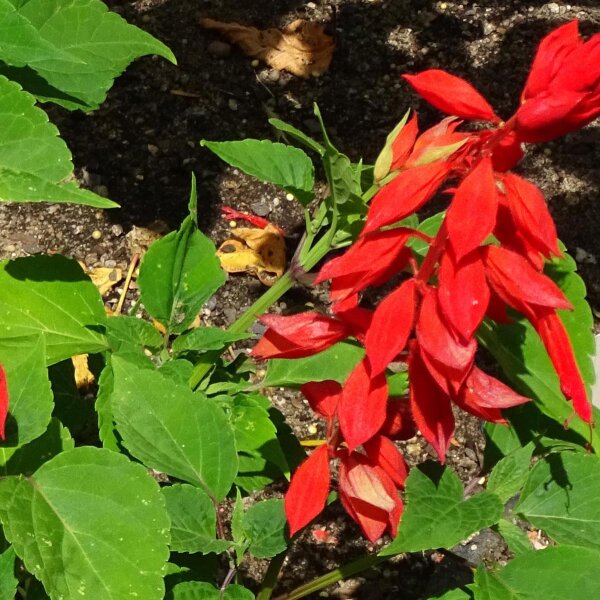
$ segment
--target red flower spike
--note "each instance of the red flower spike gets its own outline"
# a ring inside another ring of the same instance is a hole
[[[290,528],[290,537],[305,526],[321,512],[325,506],[330,487],[330,478],[328,448],[324,444],[317,449],[301,464],[292,477],[284,502],[285,512]]]
[[[365,337],[365,347],[373,375],[378,375],[384,372],[387,366],[405,347],[413,327],[415,316],[416,288],[415,279],[410,279],[401,284],[398,288],[386,297],[376,308],[371,325]]]
[[[505,172],[514,167],[520,162],[524,155],[521,141],[516,132],[513,131],[503,137],[497,147],[492,151],[492,164],[495,172]]]
[[[438,385],[429,373],[420,355],[420,351],[417,343],[412,343],[409,359],[410,403],[415,422],[424,437],[431,445],[437,453],[441,463],[444,463],[449,442],[454,432],[455,423],[452,411],[450,399]]]
[[[386,419],[380,430],[381,434],[393,440],[407,440],[413,437],[416,433],[417,428],[412,416],[409,402],[404,399],[399,399],[389,398],[387,405]]]
[[[306,312],[291,316],[263,315],[259,320],[269,327],[252,351],[251,355],[258,358],[300,358],[316,354],[351,335],[349,327],[341,321],[327,317],[315,312]]]
[[[450,168],[448,163],[442,161],[416,167],[403,171],[377,193],[371,202],[365,226],[361,235],[378,230],[382,227],[399,221],[417,210],[431,198],[446,177]]]
[[[378,434],[363,445],[365,451],[371,463],[382,468],[398,487],[403,488],[408,472],[408,468],[404,459],[400,451],[394,443],[387,437]]]
[[[318,382],[310,382],[303,385],[299,388],[308,401],[313,411],[322,416],[328,419],[332,419],[334,417],[341,394],[342,388],[338,381],[329,380]]]
[[[0,438],[3,442],[5,439],[5,427],[9,404],[9,394],[6,374],[2,365],[0,363]]]
[[[489,283],[494,290],[503,301],[512,307],[529,317],[531,306],[542,306],[561,309],[572,309],[572,306],[560,288],[547,276],[535,270],[527,260],[515,252],[499,247],[487,246],[482,253]]]
[[[469,413],[478,418],[488,422],[504,425],[508,425],[508,423],[502,414],[501,410],[497,408],[484,407],[478,404],[476,395],[465,385],[453,398],[454,403],[462,410]]]
[[[368,359],[364,358],[354,369],[344,384],[337,412],[341,432],[348,446],[351,451],[371,438],[379,431],[386,419],[387,391],[387,382],[384,374],[372,375]]]
[[[442,257],[440,263],[438,271],[438,301],[442,312],[456,334],[464,341],[470,340],[481,322],[487,310],[490,297],[490,293],[485,275],[485,271],[481,258],[480,249],[475,250],[457,262],[450,248]]]
[[[474,367],[465,382],[465,386],[472,395],[475,403],[481,407],[503,409],[513,407],[524,403],[531,400],[517,393],[500,381],[476,367]]]
[[[553,310],[543,309],[536,309],[536,313],[532,323],[542,340],[558,375],[563,394],[573,402],[573,407],[582,420],[589,423],[592,419],[592,410],[582,378],[575,358],[570,340],[562,321]]]
[[[431,69],[422,72],[416,75],[407,75],[403,76],[418,94],[435,107],[445,113],[467,119],[483,120],[497,123],[501,121],[487,101],[474,87],[465,80],[441,70]]]
[[[412,117],[402,129],[392,144],[392,162],[390,168],[390,172],[398,169],[402,167],[408,158],[413,148],[418,132],[418,123],[416,113],[413,113]]]
[[[553,253],[556,257],[561,255],[558,243],[556,228],[541,191],[533,184],[518,176],[508,172],[503,179],[506,192],[507,203],[512,216],[517,227],[537,250],[549,258]]]
[[[453,200],[448,210],[445,222],[447,228],[449,240],[455,253],[456,259],[459,260],[480,245],[491,233],[495,224],[498,205],[498,197],[491,159],[485,157],[467,176],[460,184],[455,192]]]

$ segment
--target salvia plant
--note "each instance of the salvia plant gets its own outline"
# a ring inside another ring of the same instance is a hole
[[[323,139],[317,142],[286,122],[271,120],[281,139],[301,145],[319,159],[329,185],[325,199],[315,197],[315,168],[308,154],[296,146],[265,140],[201,143],[229,164],[293,194],[305,210],[306,229],[286,273],[226,329],[192,325],[201,308],[225,282],[212,242],[198,230],[196,190],[193,177],[188,216],[179,229],[154,243],[142,259],[138,280],[141,301],[125,316],[106,316],[100,295],[76,262],[61,256],[34,256],[0,263],[0,510],[0,599],[35,598],[252,599],[238,572],[247,558],[271,559],[256,598],[271,599],[288,549],[329,503],[339,502],[370,542],[389,541],[374,552],[277,597],[289,600],[306,596],[401,553],[451,549],[486,527],[503,537],[513,558],[505,565],[473,565],[473,582],[442,595],[446,600],[585,599],[600,595],[600,446],[588,390],[594,379],[592,319],[583,284],[557,233],[541,190],[513,170],[522,158],[525,144],[547,141],[584,126],[600,114],[600,34],[582,41],[575,21],[550,32],[539,47],[515,114],[504,121],[468,82],[438,69],[404,77],[431,104],[450,116],[423,132],[409,112],[389,136],[374,166],[352,161],[332,144],[317,108]],[[486,424],[485,488],[463,484],[444,462],[454,433],[456,410],[467,411]],[[298,388],[322,422],[325,434],[308,456],[264,391],[279,386]],[[328,282],[331,305],[329,313],[268,314],[268,310],[291,286]],[[71,356],[87,353],[98,384],[92,403],[75,389]],[[439,458],[409,468],[398,443],[419,432]],[[267,329],[250,354],[223,352],[250,337],[246,330],[259,318]],[[430,200],[446,198],[447,209],[421,221],[417,214]],[[543,530],[549,547],[533,550],[526,529]],[[290,481],[283,499],[268,486],[277,480]],[[141,308],[161,327],[136,316]],[[314,278],[308,274],[327,257]],[[269,499],[255,499],[267,487]]]

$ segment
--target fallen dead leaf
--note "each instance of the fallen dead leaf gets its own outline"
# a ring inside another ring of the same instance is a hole
[[[133,226],[130,232],[127,233],[126,237],[131,255],[143,255],[154,242],[161,238],[167,233],[169,229],[167,224],[158,220],[152,223],[149,228]]]
[[[239,273],[246,272],[257,276],[264,285],[271,286],[282,276],[285,270],[285,241],[279,230],[269,223],[264,229],[254,228],[237,228],[232,232],[236,239],[229,239],[222,243],[217,252],[222,268],[230,273]]]
[[[248,56],[262,60],[273,68],[287,71],[297,76],[305,78],[312,76],[318,77],[328,70],[331,62],[334,46],[333,38],[325,33],[321,24],[300,19],[294,21],[281,30],[273,28],[261,30],[236,23],[228,23],[206,18],[199,21],[202,27],[219,31],[228,39],[239,46]]]
[[[91,372],[88,367],[88,355],[86,354],[73,356],[71,360],[74,366],[75,383],[78,390],[87,388],[94,383],[95,379],[94,375]]]

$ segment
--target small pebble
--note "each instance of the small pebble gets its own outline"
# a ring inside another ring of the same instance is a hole
[[[233,111],[237,111],[238,109],[238,103],[235,99],[231,98],[228,101],[228,105],[229,109]]]
[[[280,202],[281,201],[277,198],[276,197],[273,201],[273,206],[279,206]]]
[[[234,228],[237,227],[237,222],[235,221],[229,221],[229,226],[230,228]]]
[[[285,197],[286,197],[286,200],[291,201],[293,201],[295,198],[293,194],[289,193],[287,193]]]
[[[318,430],[317,426],[313,424],[312,424],[307,427],[307,429],[308,433],[312,435],[316,434]]]
[[[123,234],[123,229],[122,225],[118,224],[114,224],[111,228],[111,232],[113,235],[117,237]]]
[[[258,59],[255,59],[251,61],[251,65],[253,68],[257,68],[259,66],[260,62]]]
[[[150,144],[148,144],[147,147],[148,151],[152,156],[156,156],[158,154],[159,150],[159,149],[156,145]]]
[[[102,238],[102,232],[99,230],[94,230],[91,235],[91,236],[94,240],[98,240]]]

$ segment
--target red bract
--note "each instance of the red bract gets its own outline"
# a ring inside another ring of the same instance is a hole
[[[0,439],[4,441],[5,439],[5,427],[9,404],[9,395],[6,374],[2,365],[0,363]]]
[[[328,419],[332,419],[335,415],[338,403],[341,396],[342,387],[337,381],[327,380],[326,381],[306,383],[300,387],[301,391],[308,401],[313,411]]]
[[[325,506],[330,486],[330,477],[328,451],[327,446],[323,445],[317,449],[301,464],[292,477],[284,502],[286,516],[290,527],[290,536],[294,534],[305,526],[321,512]]]
[[[431,69],[415,75],[407,75],[403,76],[415,90],[421,96],[438,109],[445,113],[467,119],[476,119],[498,123],[502,120],[497,116],[492,108],[482,95],[470,84],[464,80],[441,70]]]
[[[396,445],[388,438],[382,435],[377,435],[363,445],[365,451],[371,463],[382,468],[398,487],[404,488],[404,483],[408,474],[408,468],[401,453]]]
[[[418,133],[418,123],[416,113],[413,113],[412,117],[402,129],[399,134],[393,142],[391,147],[392,153],[392,160],[390,168],[390,172],[396,170],[402,167],[411,153]]]
[[[269,328],[252,351],[252,355],[259,358],[299,358],[309,356],[325,349],[351,335],[351,331],[347,324],[339,320],[330,318],[315,312],[308,312],[291,316],[263,315],[259,320]]]

